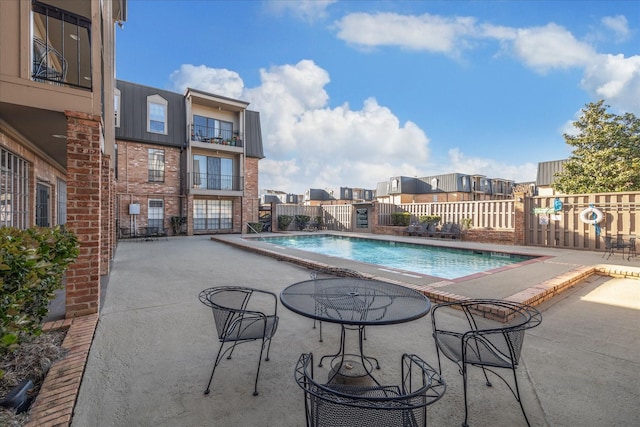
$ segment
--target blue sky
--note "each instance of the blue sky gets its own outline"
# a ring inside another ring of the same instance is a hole
[[[117,79],[180,92],[190,87],[250,102],[249,108],[261,113],[265,159],[260,161],[260,188],[300,194],[309,188],[362,187],[371,189],[392,176],[424,176],[456,172],[522,181],[534,181],[538,162],[567,158],[571,152],[563,137],[587,103],[604,99],[613,114],[630,112],[640,117],[640,1],[631,1],[258,1],[211,1],[129,0],[127,22],[117,32]]]

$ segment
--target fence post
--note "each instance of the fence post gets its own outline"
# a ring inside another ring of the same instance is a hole
[[[526,224],[526,220],[527,216],[525,210],[525,197],[526,197],[524,192],[514,192],[514,245],[518,245],[523,246],[526,244],[525,240]]]

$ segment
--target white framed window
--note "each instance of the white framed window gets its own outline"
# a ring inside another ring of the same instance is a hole
[[[147,131],[151,133],[165,134],[166,135],[168,131],[167,119],[168,101],[158,95],[154,95],[147,97]]]
[[[196,199],[193,203],[193,218],[194,230],[211,230],[232,229],[233,225],[233,204],[231,200],[216,200]]]
[[[164,201],[161,199],[149,199],[148,204],[148,227],[153,227],[164,228]]]
[[[115,127],[118,128],[120,127],[120,114],[121,94],[120,90],[116,88],[115,90],[114,88],[114,113]]]
[[[24,159],[0,147],[0,226],[7,226],[25,229],[31,225],[29,219],[32,213],[29,211],[30,189],[29,177],[30,173],[30,164]]]

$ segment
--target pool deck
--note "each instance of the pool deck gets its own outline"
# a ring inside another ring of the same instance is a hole
[[[225,285],[245,285],[278,293],[292,283],[309,279],[309,269],[328,260],[306,253],[293,263],[235,248],[232,244],[274,251],[262,241],[245,242],[240,235],[179,237],[149,242],[119,242],[104,302],[95,328],[85,328],[88,340],[93,337],[85,371],[78,371],[79,394],[64,417],[72,418],[71,427],[149,426],[158,427],[246,426],[297,427],[305,425],[303,396],[292,375],[300,353],[312,352],[318,356],[334,351],[338,344],[341,330],[328,322],[323,328],[324,342],[318,342],[318,330],[312,328],[312,321],[278,305],[280,321],[268,361],[261,364],[258,396],[252,396],[259,345],[247,344],[238,349],[232,360],[223,360],[216,374],[210,395],[203,395],[218,344],[213,329],[211,312],[196,297],[203,288]],[[520,294],[556,278],[560,282],[579,275],[578,271],[596,268],[630,277],[616,278],[595,274],[538,306],[543,314],[542,325],[528,331],[517,373],[524,404],[532,426],[598,426],[635,425],[640,417],[640,280],[640,258],[624,260],[617,253],[606,262],[599,253],[552,249],[495,246],[495,248],[546,256],[544,260],[440,286],[437,281],[399,276],[415,285],[459,295],[481,292],[482,297],[500,297]],[[366,352],[379,358],[382,369],[375,374],[386,383],[399,382],[401,353],[415,353],[434,366],[438,366],[429,316],[408,323],[367,328]],[[496,380],[491,390],[486,388],[480,368],[469,370],[470,426],[525,426],[519,406],[505,385]],[[463,416],[462,379],[456,365],[445,360],[441,368],[448,387],[443,399],[428,407],[429,426],[459,426]],[[374,276],[399,281],[397,272],[377,271],[377,267],[347,263],[344,267],[357,267]],[[52,417],[56,400],[50,399],[43,415]],[[475,243],[437,242],[441,245],[473,247]],[[315,368],[318,377],[328,374],[327,368]],[[54,421],[34,425],[67,425]]]
[[[583,251],[556,248],[515,246],[466,242],[459,240],[333,232],[317,232],[317,234],[337,235],[450,248],[507,253],[532,256],[536,258],[488,271],[454,279],[446,279],[369,264],[275,245],[255,235],[222,235],[210,237],[214,240],[256,253],[296,264],[311,269],[316,269],[328,266],[348,268],[358,271],[367,277],[404,285],[421,291],[436,303],[471,298],[486,298],[503,299],[535,306],[550,299],[579,282],[595,274],[623,278],[640,278],[640,258],[623,259],[621,254],[614,254],[608,260],[603,258],[601,252]],[[285,235],[310,235],[310,232],[289,232]],[[285,233],[269,233],[271,238]]]

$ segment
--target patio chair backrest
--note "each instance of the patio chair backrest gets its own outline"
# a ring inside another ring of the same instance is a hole
[[[218,337],[219,339],[223,339],[228,334],[234,323],[239,321],[245,314],[248,303],[252,293],[251,289],[235,288],[211,289],[204,298],[201,295],[201,301],[212,309],[213,315]]]
[[[301,355],[296,367],[295,376],[298,384],[305,392],[305,408],[308,427],[347,427],[398,426],[425,427],[427,422],[426,406],[441,398],[447,386],[437,372],[417,356],[406,354],[402,356],[402,385],[363,386],[332,384],[319,384],[313,377],[313,357],[310,353]]]

